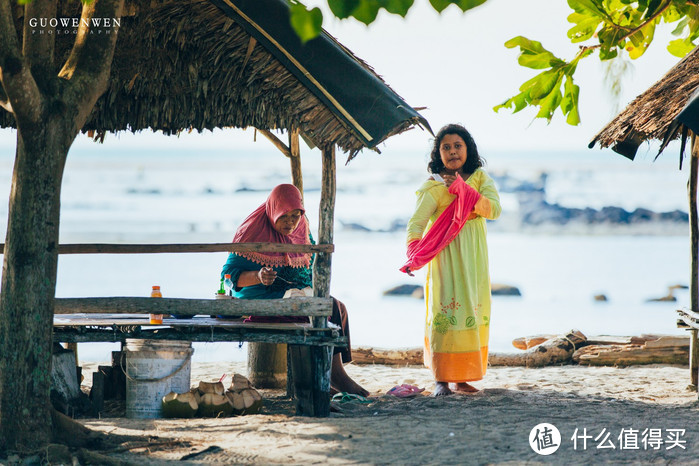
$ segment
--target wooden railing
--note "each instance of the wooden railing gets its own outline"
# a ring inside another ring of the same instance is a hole
[[[186,253],[209,252],[255,252],[259,251],[274,252],[300,253],[304,252],[313,253],[332,253],[334,249],[334,244],[319,244],[313,245],[266,243],[197,243],[173,244],[92,244],[59,244],[58,249],[58,254],[132,254],[155,253]],[[4,243],[0,243],[0,255],[4,252]]]
[[[253,300],[239,299],[203,299],[169,298],[153,299],[149,297],[106,297],[102,298],[56,298],[54,314],[170,314],[187,316],[198,314],[228,316],[241,316],[245,315],[268,316],[290,315],[295,316],[329,316],[332,308],[332,298],[322,298],[302,297],[291,299],[257,299]]]

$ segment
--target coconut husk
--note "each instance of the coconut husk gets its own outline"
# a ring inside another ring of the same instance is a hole
[[[162,413],[164,418],[191,418],[195,416],[199,408],[199,404],[194,394],[191,391],[180,394],[173,392],[168,393],[162,400]]]

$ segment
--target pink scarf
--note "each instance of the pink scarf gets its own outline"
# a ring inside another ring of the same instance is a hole
[[[400,270],[406,273],[408,268],[412,271],[419,269],[429,262],[451,242],[459,233],[467,220],[475,205],[481,196],[478,191],[466,184],[461,177],[457,176],[455,181],[450,185],[448,192],[457,196],[454,200],[435,221],[429,231],[419,240],[415,240],[408,245],[408,261]]]
[[[267,200],[246,218],[237,230],[232,243],[245,243],[254,242],[292,244],[310,244],[308,223],[305,214],[301,193],[293,184],[282,184],[275,187],[271,192]],[[242,252],[237,254],[263,266],[272,267],[286,266],[297,267],[308,267],[310,263],[310,254],[304,253],[248,252]],[[297,209],[302,211],[302,218],[296,229],[287,236],[283,235],[275,230],[274,225],[279,218],[289,212]]]

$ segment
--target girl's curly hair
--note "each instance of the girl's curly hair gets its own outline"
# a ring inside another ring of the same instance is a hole
[[[445,168],[440,156],[440,147],[442,139],[449,134],[455,134],[461,137],[466,144],[467,154],[467,159],[461,170],[462,174],[470,176],[477,168],[484,166],[485,160],[479,154],[475,141],[471,135],[462,125],[456,124],[448,124],[440,129],[434,140],[430,156],[430,161],[427,168],[429,173],[438,174],[442,172]]]

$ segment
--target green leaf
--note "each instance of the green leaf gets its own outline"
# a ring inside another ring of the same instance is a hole
[[[506,47],[511,48],[519,46],[521,52],[518,61],[520,65],[534,69],[542,69],[560,66],[566,62],[560,59],[544,48],[540,42],[534,41],[521,36],[518,36],[504,43]]]
[[[471,9],[481,5],[487,1],[488,0],[460,0],[456,2],[455,2],[463,12],[464,12]]]
[[[680,58],[684,57],[684,56],[695,48],[695,44],[687,39],[675,39],[677,40],[670,41],[666,49],[673,55]]]
[[[538,118],[546,118],[548,122],[550,122],[556,109],[558,108],[562,99],[561,93],[558,87],[555,87],[544,99],[539,102],[540,109],[536,116]]]
[[[359,4],[359,0],[328,0],[328,5],[330,9],[335,16],[340,19],[345,19],[349,17]]]
[[[535,54],[547,52],[547,50],[543,48],[542,44],[539,42],[530,40],[525,37],[521,36],[517,36],[504,43],[505,47],[509,48],[513,48],[519,46],[522,52],[525,52]]]
[[[580,123],[580,118],[578,108],[579,86],[575,85],[571,76],[566,76],[564,87],[564,95],[561,104],[561,109],[564,115],[567,115],[566,123],[575,126]]]
[[[646,20],[651,17],[657,12],[659,7],[662,5],[663,1],[661,0],[650,0],[648,3],[648,8],[643,18],[645,20]]]
[[[643,55],[653,40],[656,22],[652,22],[630,37],[631,43],[626,45],[626,49],[631,59],[636,59]]]
[[[602,18],[609,18],[600,0],[568,0],[568,5],[575,11],[582,14],[592,16],[596,16]]]
[[[540,74],[535,84],[530,88],[529,95],[532,101],[543,99],[547,97],[555,88],[564,74],[561,72],[547,71]]]
[[[568,21],[577,25],[568,30],[567,34],[571,42],[575,43],[584,41],[590,39],[594,34],[602,20],[598,17],[584,15],[577,13],[573,13],[568,16]]]
[[[359,4],[357,8],[352,12],[352,17],[367,25],[371,24],[376,18],[380,7],[378,1],[374,0],[359,0]]]
[[[663,20],[667,23],[672,23],[677,21],[681,19],[685,14],[678,10],[677,5],[673,3],[663,12],[662,16]]]
[[[387,0],[385,8],[389,13],[400,15],[401,17],[405,17],[407,13],[412,6],[415,0]]]
[[[452,4],[456,2],[452,0],[430,0],[430,3],[435,10],[440,13],[447,7]]]
[[[317,37],[321,33],[322,19],[322,11],[318,8],[313,8],[312,10],[308,11],[304,5],[297,3],[290,5],[290,20],[292,27],[303,43]]]

